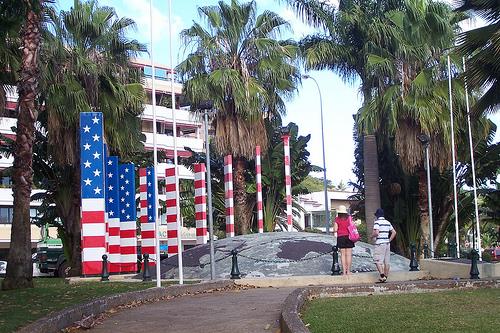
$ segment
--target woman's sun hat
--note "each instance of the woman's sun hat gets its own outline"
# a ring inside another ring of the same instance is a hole
[[[348,214],[346,206],[342,205],[340,205],[337,210],[337,213],[342,214]]]

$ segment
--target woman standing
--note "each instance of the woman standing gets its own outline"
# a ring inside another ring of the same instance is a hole
[[[343,270],[343,275],[351,275],[352,253],[352,248],[356,245],[349,238],[348,226],[349,224],[349,216],[346,208],[344,205],[340,205],[337,211],[338,214],[335,220],[333,231],[337,233],[337,246],[340,250],[341,254],[341,259]]]

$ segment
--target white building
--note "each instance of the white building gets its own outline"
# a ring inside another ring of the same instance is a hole
[[[299,194],[298,201],[303,209],[300,213],[299,223],[302,228],[315,229],[326,231],[325,224],[325,196],[323,191],[300,195]],[[349,191],[327,191],[330,211],[336,211],[340,205],[346,206],[349,212],[350,206],[358,201],[352,197],[358,193]],[[332,225],[330,220],[330,227]]]
[[[156,112],[157,130],[157,149],[165,152],[166,160],[159,160],[158,177],[164,178],[167,163],[173,163],[174,150],[173,123],[173,111],[176,116],[178,158],[187,157],[191,154],[183,147],[188,147],[194,151],[202,151],[204,144],[202,122],[190,113],[188,107],[183,105],[182,92],[182,85],[174,77],[175,111],[170,107],[166,107],[161,105],[170,105],[171,91],[170,69],[158,63],[155,67]],[[0,157],[0,259],[5,259],[10,245],[10,238],[13,208],[13,200],[11,186],[11,179],[2,172],[13,164],[13,158]],[[152,70],[149,61],[136,60],[132,62],[143,71],[145,77],[144,84],[148,101],[144,107],[144,111],[141,116],[142,124],[142,131],[146,137],[145,146],[146,150],[153,150],[153,115],[151,102]],[[15,133],[10,129],[17,124],[16,110],[17,96],[16,92],[7,92],[6,112],[0,119],[0,132],[10,138],[15,139]],[[184,228],[181,233],[184,245],[193,246],[196,240],[195,230]],[[40,229],[34,225],[31,229],[32,247],[36,249],[36,244],[40,239]],[[179,165],[179,178],[193,179],[193,174],[183,166]],[[160,227],[160,243],[166,242],[166,224]],[[37,203],[32,203],[31,214],[35,217]],[[51,227],[50,236],[56,237],[56,229]],[[160,198],[164,199],[164,189],[160,188]],[[165,222],[164,216],[160,219]]]

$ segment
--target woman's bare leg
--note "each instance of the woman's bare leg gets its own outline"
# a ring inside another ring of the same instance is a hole
[[[346,248],[345,251],[345,262],[347,267],[346,270],[347,270],[346,274],[350,275],[351,274],[352,258],[352,248]]]
[[[341,260],[343,272],[344,276],[345,275],[347,274],[347,270],[348,266],[346,251],[348,249],[342,248],[340,249],[341,255]]]

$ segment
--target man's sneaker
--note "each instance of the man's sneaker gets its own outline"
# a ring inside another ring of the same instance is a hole
[[[384,274],[380,274],[379,282],[382,283],[386,282],[387,279],[385,275]]]

